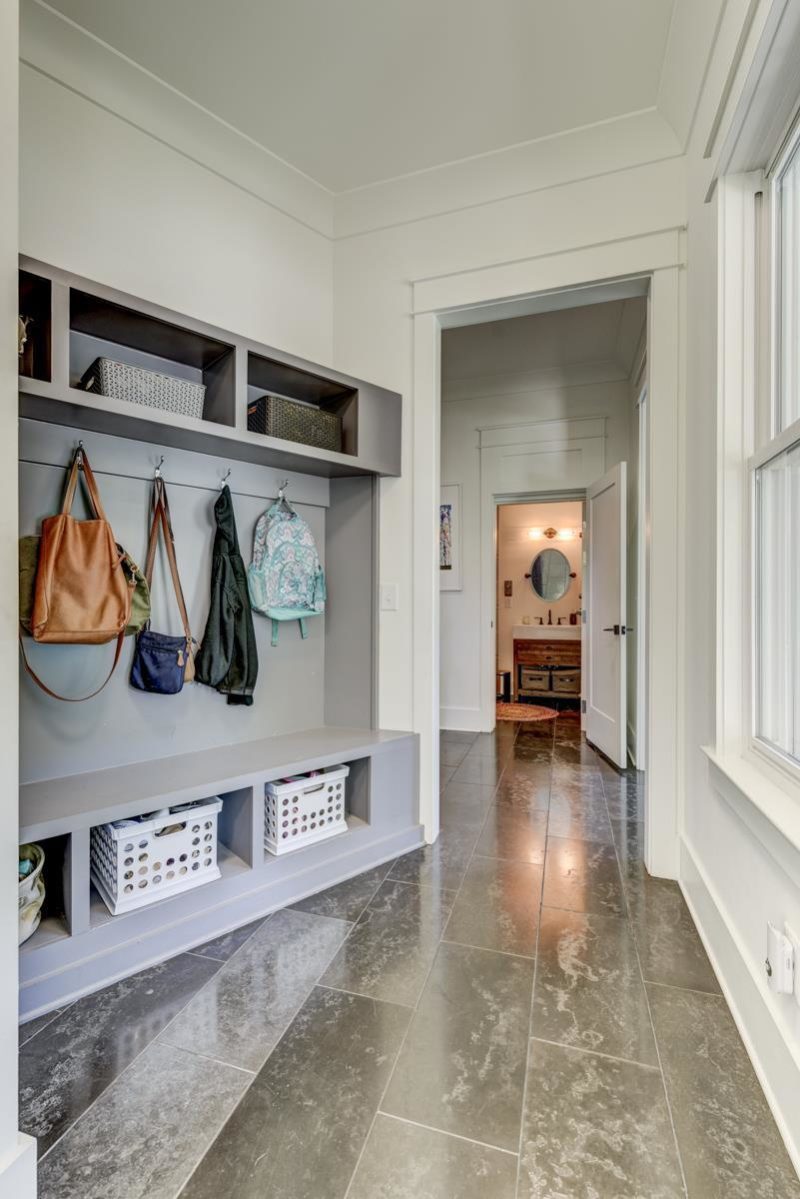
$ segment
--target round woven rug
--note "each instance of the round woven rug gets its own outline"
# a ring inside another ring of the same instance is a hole
[[[531,722],[536,722],[556,719],[558,713],[553,709],[538,705],[515,703],[508,703],[498,702],[496,706],[496,719],[500,721]]]

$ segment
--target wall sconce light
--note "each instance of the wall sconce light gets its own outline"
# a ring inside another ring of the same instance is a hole
[[[572,540],[580,535],[580,531],[573,528],[566,528],[559,530],[551,526],[546,528],[535,527],[528,529],[528,537],[532,540],[538,540],[544,538],[550,540],[554,539],[565,540]]]

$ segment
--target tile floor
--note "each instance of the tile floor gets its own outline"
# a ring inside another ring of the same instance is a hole
[[[443,828],[439,841],[28,1024],[21,1029],[21,1127],[40,1138],[40,1199],[479,1199],[800,1199],[798,1183],[677,885],[648,877],[642,863],[641,780],[616,774],[583,743],[574,716],[545,724],[500,726],[495,735],[442,734]]]

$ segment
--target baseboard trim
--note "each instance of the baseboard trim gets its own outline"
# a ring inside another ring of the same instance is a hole
[[[11,1152],[0,1159],[0,1196],[16,1199],[36,1199],[37,1189],[37,1144],[36,1139],[19,1131],[17,1135],[17,1142]]]
[[[796,1102],[800,1090],[800,1051],[787,1041],[773,1013],[772,1006],[775,1000],[764,981],[756,970],[718,892],[706,873],[692,844],[685,835],[681,837],[680,885],[687,903],[759,1082],[795,1169],[800,1176],[800,1108]]]
[[[444,730],[457,731],[480,732],[482,717],[480,708],[454,707],[441,707],[440,712],[440,728]]]

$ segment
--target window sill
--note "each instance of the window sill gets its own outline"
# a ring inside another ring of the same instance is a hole
[[[711,780],[717,791],[792,878],[796,878],[800,853],[800,797],[778,785],[756,764],[742,757],[721,755],[712,747],[702,747],[711,767]]]

